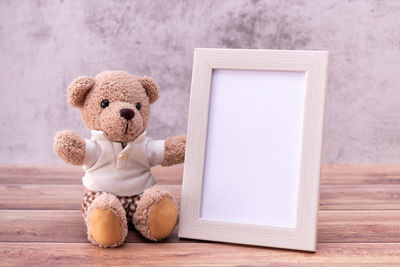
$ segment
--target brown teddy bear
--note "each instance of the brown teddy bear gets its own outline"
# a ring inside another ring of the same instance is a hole
[[[127,234],[127,221],[131,221],[139,232],[148,239],[156,241],[167,237],[175,227],[178,217],[178,208],[172,195],[168,191],[152,186],[156,183],[150,172],[150,168],[157,165],[168,166],[184,162],[186,137],[182,136],[170,137],[165,140],[153,140],[145,135],[150,113],[150,104],[154,103],[159,97],[159,87],[154,79],[147,77],[138,77],[122,71],[106,71],[98,74],[95,78],[85,76],[76,78],[68,88],[68,102],[81,110],[81,116],[86,127],[91,130],[92,136],[90,140],[81,137],[71,131],[67,130],[57,132],[54,141],[54,151],[64,161],[71,164],[82,166],[85,174],[82,180],[86,189],[82,201],[82,211],[87,227],[88,239],[101,247],[114,247],[123,243]]]

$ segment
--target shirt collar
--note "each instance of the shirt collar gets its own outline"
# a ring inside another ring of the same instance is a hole
[[[106,141],[111,142],[111,141],[106,134],[102,131],[95,130],[91,130],[92,139],[98,141]],[[145,131],[139,135],[136,139],[129,143],[140,143],[144,141],[146,137],[146,131]]]

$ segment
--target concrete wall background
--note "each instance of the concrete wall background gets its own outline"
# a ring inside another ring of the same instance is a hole
[[[80,120],[79,111],[68,106],[65,100],[66,87],[75,77],[83,74],[92,75],[107,69],[122,69],[138,75],[147,74],[157,79],[161,87],[161,98],[153,107],[149,130],[151,136],[162,138],[186,131],[193,51],[197,47],[330,50],[331,54],[330,61],[326,121],[323,154],[325,162],[344,163],[397,162],[400,158],[400,1],[366,0],[344,1],[334,0],[314,1],[310,0],[230,1],[170,1],[110,1],[106,0],[78,1],[10,1],[0,0],[0,88],[1,92],[0,133],[0,163],[61,163],[52,152],[52,139],[56,130],[70,128],[85,136],[89,134]]]

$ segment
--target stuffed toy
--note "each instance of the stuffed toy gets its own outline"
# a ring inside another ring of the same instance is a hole
[[[84,139],[72,131],[66,130],[57,132],[54,141],[54,151],[65,163],[82,166],[85,174],[82,179],[85,191],[81,204],[89,241],[101,247],[115,247],[121,245],[127,236],[128,228],[127,223],[132,222],[136,229],[147,239],[157,241],[167,237],[173,231],[178,219],[178,209],[175,201],[171,193],[158,187],[154,187],[155,183],[150,168],[157,165],[168,166],[184,162],[186,140],[185,136],[170,137],[165,140],[154,140],[146,136],[146,130],[150,115],[150,105],[159,98],[159,87],[154,79],[147,77],[138,77],[122,71],[105,71],[94,77],[83,76],[77,78],[69,85],[67,97],[69,104],[80,109],[82,119],[86,127],[91,130],[91,139]]]

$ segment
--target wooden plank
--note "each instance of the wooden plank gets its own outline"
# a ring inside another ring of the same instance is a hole
[[[256,247],[228,244],[201,243],[175,244],[177,243],[127,244],[115,249],[104,249],[88,244],[54,243],[0,243],[0,255],[2,266],[21,266],[25,265],[48,266],[86,266],[90,265],[103,266],[133,266],[181,266],[190,264],[192,266],[263,266],[290,265],[301,266],[320,265],[353,265],[369,264],[373,265],[390,264],[394,266],[400,262],[400,244],[395,243],[381,244],[372,243],[364,244],[318,244],[317,252],[315,253]]]
[[[0,165],[0,184],[80,184],[82,183],[81,179],[83,175],[83,170],[79,167],[67,165],[15,165],[4,165]],[[159,166],[152,168],[152,172],[158,184],[181,184],[183,175],[183,165],[176,165],[178,166],[166,167],[161,167]]]
[[[321,184],[400,184],[400,165],[388,164],[324,164],[322,169],[321,176]]]
[[[12,184],[0,184],[0,209],[72,209],[79,210],[81,199],[85,188],[81,185],[34,185]]]
[[[84,190],[83,185],[42,185],[4,184],[0,184],[0,209],[58,209],[67,210],[71,209],[80,210],[81,206],[80,205]],[[175,197],[177,202],[180,203],[181,199],[181,185],[169,185],[161,184],[159,185],[155,185],[170,191]]]
[[[80,211],[76,210],[0,210],[0,242],[8,241],[21,242],[76,242],[78,243],[87,242],[84,222]],[[322,243],[339,242],[400,242],[400,210],[398,211],[319,211],[318,238],[318,242]],[[145,242],[135,231],[130,231],[127,242]],[[179,242],[176,228],[174,232],[167,240],[167,242]]]
[[[80,167],[73,166],[69,165],[37,165],[15,164],[2,164],[0,167],[0,179],[11,179],[6,181],[6,183],[26,183],[23,179],[28,178],[35,179],[34,181],[40,179],[44,180],[48,180],[51,182],[57,182],[56,179],[64,179],[69,182],[73,181],[83,173]]]
[[[342,243],[349,242],[400,242],[400,210],[395,210],[391,211],[319,211],[318,234],[318,242],[338,242]]]
[[[80,203],[83,192],[83,185],[44,185],[0,184],[0,209],[80,209]],[[367,210],[372,209],[377,210],[400,209],[400,185],[321,185],[320,194],[320,210]],[[159,186],[171,192],[175,197],[178,203],[180,203],[181,197],[181,185],[158,185]]]
[[[379,184],[380,185],[320,185],[320,210],[361,210],[394,209],[400,209],[400,184],[383,185]]]
[[[30,165],[4,164],[0,166],[0,184],[81,184],[81,178],[83,175],[82,168],[68,165]],[[400,165],[375,164],[369,165],[351,164],[324,164],[321,173],[321,184],[396,184],[400,183]],[[183,165],[168,167],[154,167],[152,171],[158,183],[173,184],[180,184],[183,176]]]
[[[0,210],[0,242],[55,242],[88,243],[84,220],[81,211],[75,210],[59,210],[55,211],[39,210]],[[130,226],[131,230],[128,234],[126,242],[130,243],[143,242],[150,242],[141,236],[138,232],[134,230],[133,226]],[[164,242],[180,242],[177,233],[177,227],[174,231]]]

